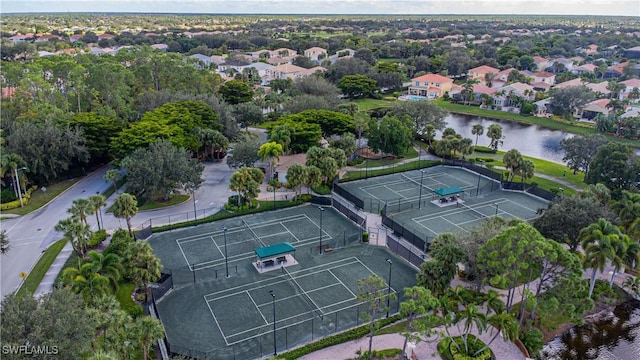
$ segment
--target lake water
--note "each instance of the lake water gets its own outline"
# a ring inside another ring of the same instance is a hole
[[[456,132],[464,137],[472,138],[475,145],[476,138],[471,132],[473,125],[480,123],[484,128],[484,134],[478,137],[478,145],[489,146],[490,140],[486,135],[488,127],[494,124],[501,125],[505,143],[498,150],[507,151],[511,149],[516,149],[524,155],[559,163],[565,163],[562,159],[564,155],[564,151],[560,148],[560,140],[572,137],[573,134],[558,130],[553,130],[534,125],[526,124],[505,120],[496,120],[464,115],[454,114],[448,114],[445,118],[448,127],[454,128]],[[437,139],[441,138],[441,132],[437,132]]]
[[[632,300],[616,307],[611,315],[605,319],[589,324],[571,329],[545,345],[542,352],[542,359],[551,360],[596,360],[640,360],[640,300]]]

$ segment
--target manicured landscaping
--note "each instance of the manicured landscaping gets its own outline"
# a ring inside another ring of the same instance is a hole
[[[180,204],[190,199],[191,196],[187,194],[175,194],[168,199],[170,200],[164,201],[150,200],[138,206],[138,211],[152,210],[171,206]]]
[[[364,178],[378,176],[418,169],[425,168],[441,164],[441,160],[416,160],[398,165],[380,169],[364,170],[357,170],[349,171],[339,180],[342,182],[364,179]]]
[[[22,284],[17,292],[18,296],[28,295],[30,296],[34,294],[47,272],[67,242],[67,239],[63,239],[54,243],[50,246],[47,249],[43,254]]]
[[[121,307],[126,312],[131,315],[139,314],[143,312],[143,310],[140,305],[136,304],[132,298],[133,291],[135,290],[135,284],[127,282],[120,281],[118,289],[115,296]]]
[[[531,124],[535,124],[543,127],[555,130],[561,130],[572,133],[583,135],[591,135],[597,133],[593,124],[587,123],[581,123],[574,121],[570,121],[556,117],[551,118],[530,116],[525,116],[501,111],[481,109],[475,106],[471,106],[452,103],[444,100],[435,100],[434,103],[443,109],[453,113],[483,117],[491,119],[507,120]],[[608,140],[629,144],[635,147],[640,147],[640,141],[621,138],[607,134],[603,134]]]
[[[363,98],[365,99],[360,99],[352,100],[352,103],[356,103],[358,106],[360,111],[361,110],[368,110],[374,108],[385,107],[389,107],[393,105],[392,101],[373,99],[367,98]]]
[[[32,193],[28,203],[23,207],[7,210],[3,210],[3,212],[13,214],[24,215],[36,210],[45,205],[50,201],[75,184],[81,179],[79,177],[74,179],[60,182],[46,187],[46,191],[43,192],[41,188],[34,190]]]
[[[401,154],[398,158],[392,159],[370,159],[366,160],[362,163],[357,165],[356,168],[362,168],[362,169],[370,167],[386,166],[394,164],[408,159],[412,159],[418,157],[418,153],[416,149],[412,146],[407,149],[405,153]]]

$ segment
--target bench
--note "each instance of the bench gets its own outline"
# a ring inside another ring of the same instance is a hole
[[[285,256],[281,256],[276,258],[276,262],[279,264],[288,262],[287,261],[287,260]]]
[[[440,198],[440,203],[447,203],[448,201],[448,199],[446,198]]]
[[[267,261],[263,261],[263,265],[266,267],[273,266],[275,264],[274,260],[265,260]]]

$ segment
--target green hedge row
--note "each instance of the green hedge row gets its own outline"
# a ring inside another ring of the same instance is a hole
[[[339,181],[344,182],[358,180],[373,177],[385,175],[430,167],[442,164],[442,160],[416,160],[414,161],[381,169],[360,170],[350,171]]]
[[[224,211],[220,211],[215,214],[196,220],[198,221],[192,220],[174,224],[152,227],[152,232],[155,233],[163,232],[197,225],[234,217],[252,214],[279,209],[297,206],[302,204],[311,200],[311,194],[303,194],[296,197],[296,199],[291,201],[276,201],[274,205],[274,201],[262,200],[258,201],[259,206],[256,208],[244,209],[232,212]]]
[[[295,360],[307,354],[320,350],[324,348],[343,343],[347,341],[358,339],[368,335],[370,329],[368,324],[364,324],[364,325],[327,337],[321,339],[315,342],[310,343],[285,353],[279,354],[274,359],[278,359]],[[402,319],[401,315],[397,314],[385,319],[378,320],[378,326],[383,327],[389,325]]]

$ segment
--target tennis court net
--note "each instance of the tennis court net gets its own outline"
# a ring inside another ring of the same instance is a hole
[[[283,273],[285,273],[295,285],[297,289],[300,293],[307,303],[320,319],[322,320],[324,316],[324,314],[317,304],[309,297],[306,291],[304,291],[300,285],[291,274],[287,271],[285,267],[283,265],[282,269]]]
[[[248,230],[258,243],[259,243],[264,247],[267,245],[261,240],[244,219],[242,219],[242,222],[246,229]]]
[[[458,202],[458,206],[462,207],[462,208],[470,211],[481,218],[487,218],[491,216],[489,216],[484,214],[475,209],[468,206],[460,202]]]
[[[430,188],[429,187],[422,184],[420,184],[420,182],[413,179],[403,174],[400,174],[401,178],[406,181],[412,183],[419,188],[421,187],[430,192],[434,190]]]

